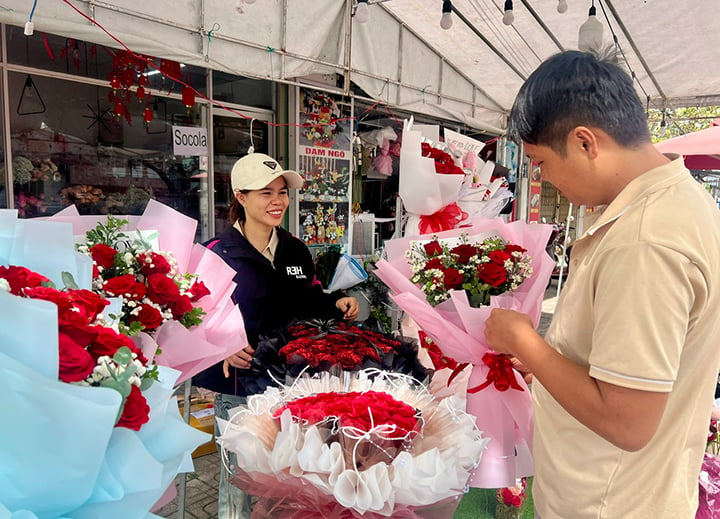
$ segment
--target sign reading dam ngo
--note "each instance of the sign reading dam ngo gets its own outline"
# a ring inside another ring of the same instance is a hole
[[[208,156],[208,141],[206,128],[196,127],[176,126],[172,126],[173,153],[176,155],[195,156]]]

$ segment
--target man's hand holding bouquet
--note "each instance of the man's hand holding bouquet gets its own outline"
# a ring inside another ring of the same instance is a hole
[[[539,320],[543,295],[553,267],[552,261],[544,251],[551,228],[544,225],[529,225],[522,222],[505,223],[502,219],[473,221],[470,227],[439,232],[429,236],[408,237],[386,241],[387,260],[378,261],[376,274],[391,289],[393,299],[441,349],[443,353],[462,363],[474,365],[468,384],[468,412],[476,416],[478,428],[486,433],[491,440],[485,453],[470,482],[471,486],[493,488],[510,487],[517,478],[532,474],[532,462],[529,451],[532,437],[532,417],[530,396],[523,378],[513,370],[509,357],[494,354],[484,342],[484,324],[493,307],[506,308],[529,314],[536,326]]]

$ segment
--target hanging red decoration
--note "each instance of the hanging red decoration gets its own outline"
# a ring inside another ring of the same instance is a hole
[[[113,112],[115,116],[120,117],[125,113],[125,106],[122,100],[117,100],[114,107]]]
[[[185,107],[189,113],[192,108],[195,104],[195,91],[191,87],[187,86],[182,89],[182,102]]]
[[[146,125],[146,126],[153,121],[154,117],[154,113],[152,109],[149,105],[146,105],[144,110],[143,113],[143,120]]]
[[[139,86],[136,91],[136,96],[141,103],[146,96],[146,92],[144,87],[143,86]]]

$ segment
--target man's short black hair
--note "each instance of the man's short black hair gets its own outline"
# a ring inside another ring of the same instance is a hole
[[[564,156],[568,133],[577,126],[595,127],[605,132],[623,147],[632,148],[650,140],[646,113],[629,76],[619,65],[601,59],[594,54],[577,51],[566,51],[550,57],[535,70],[521,87],[511,110],[508,126],[508,137],[517,142],[523,141],[535,145],[545,145]]]

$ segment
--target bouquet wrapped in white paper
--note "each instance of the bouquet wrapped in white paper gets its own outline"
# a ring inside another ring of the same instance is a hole
[[[218,442],[226,453],[231,452],[237,456],[237,466],[231,467],[233,484],[260,498],[253,508],[253,518],[278,517],[300,519],[310,517],[340,518],[423,517],[450,518],[464,492],[469,474],[480,458],[487,441],[475,427],[473,418],[458,408],[453,399],[436,400],[423,386],[409,376],[371,370],[335,375],[327,372],[312,377],[302,376],[290,387],[268,389],[265,393],[249,397],[247,405],[230,412],[229,422],[219,421],[221,433]]]
[[[404,236],[429,234],[456,228],[475,218],[495,218],[512,197],[506,178],[493,178],[495,163],[482,161],[478,155],[484,143],[445,128],[445,142],[440,142],[439,127],[421,126],[418,130],[412,119],[404,121],[403,140],[400,156],[399,194],[408,215]]]

